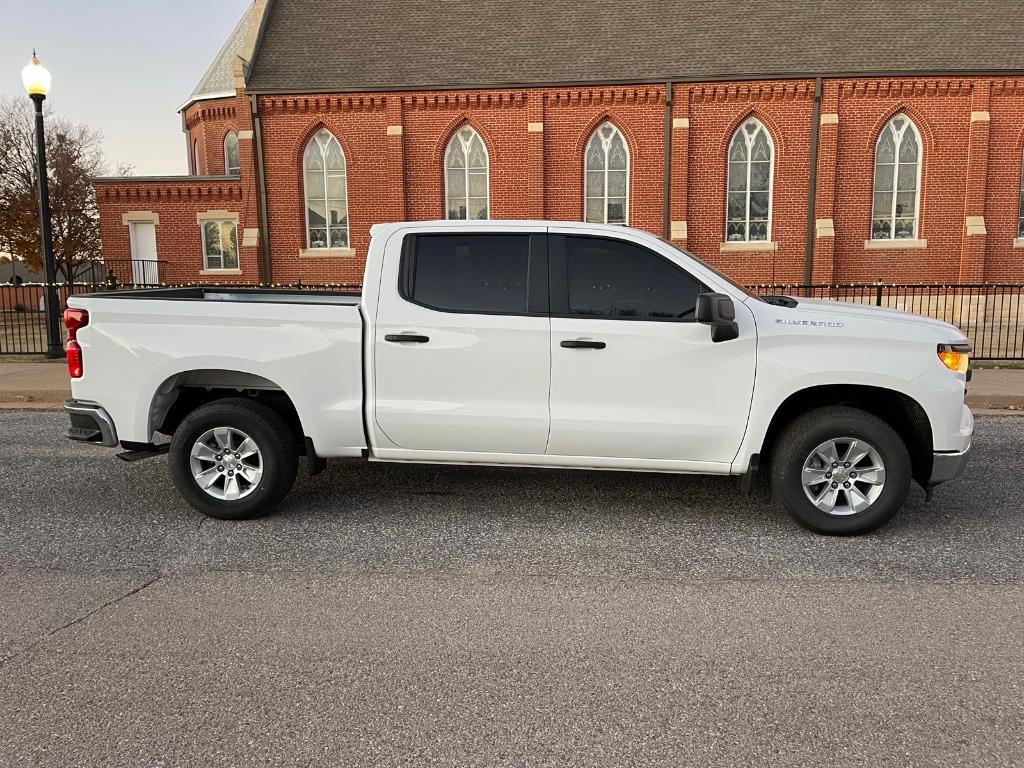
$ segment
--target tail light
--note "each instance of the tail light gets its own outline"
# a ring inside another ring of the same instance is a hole
[[[77,331],[88,324],[89,318],[88,311],[83,309],[67,308],[63,315],[63,321],[68,330],[68,341],[66,345],[66,358],[70,377],[74,379],[83,377],[83,364],[82,351],[77,339]]]

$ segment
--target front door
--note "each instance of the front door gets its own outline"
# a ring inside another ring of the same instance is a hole
[[[136,221],[129,223],[129,231],[131,252],[132,282],[139,285],[158,285],[159,281],[155,225],[151,222]]]
[[[397,450],[543,455],[549,426],[548,409],[550,320],[547,315],[546,236],[521,229],[453,232],[442,228],[437,231],[405,236],[404,241],[387,244],[373,342],[375,424]]]
[[[727,464],[733,460],[743,436],[751,402],[755,361],[755,339],[751,322],[738,340],[712,343],[709,327],[693,322],[697,294],[708,290],[679,263],[658,252],[632,242],[605,236],[559,233],[553,228],[550,240],[552,336],[551,430],[547,453],[557,455],[662,460]]]

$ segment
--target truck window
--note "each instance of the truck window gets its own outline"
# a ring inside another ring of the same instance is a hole
[[[433,309],[455,312],[525,314],[528,310],[528,280],[530,241],[528,235],[510,234],[425,234],[415,236],[403,259],[400,289],[403,298]]]
[[[567,236],[565,240],[565,261],[568,314],[622,319],[681,320],[693,317],[698,295],[705,290],[701,283],[661,256],[637,244],[615,239],[577,236]]]

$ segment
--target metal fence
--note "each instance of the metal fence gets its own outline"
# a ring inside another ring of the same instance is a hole
[[[959,327],[971,339],[976,359],[1024,360],[1024,284],[959,284],[937,285],[905,284],[776,284],[751,286],[751,290],[760,295],[784,295],[825,299],[890,308],[939,319]],[[42,306],[45,285],[24,283],[17,285],[0,285],[0,355],[45,353],[46,349],[46,324]],[[103,291],[115,287],[121,290],[136,288],[195,286],[199,283],[154,286],[150,284],[118,285],[114,282],[61,284],[58,289],[62,307],[70,295]],[[310,290],[359,290],[359,284],[343,283],[298,283],[278,284],[268,287]],[[233,287],[258,287],[248,284]]]

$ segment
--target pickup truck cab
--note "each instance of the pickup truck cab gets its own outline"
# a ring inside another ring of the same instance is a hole
[[[125,448],[128,459],[159,453],[154,434],[169,434],[169,467],[183,498],[206,515],[234,519],[256,517],[283,499],[293,483],[300,454],[315,473],[333,456],[375,460],[740,475],[747,490],[758,470],[768,470],[775,499],[803,526],[826,534],[855,534],[871,530],[893,518],[914,479],[927,489],[958,475],[968,457],[974,418],[964,404],[970,347],[957,327],[922,317],[860,305],[786,297],[758,298],[685,251],[648,233],[618,226],[532,221],[442,222],[378,224],[372,230],[362,294],[206,287],[111,292],[72,297],[68,303],[71,438]]]

